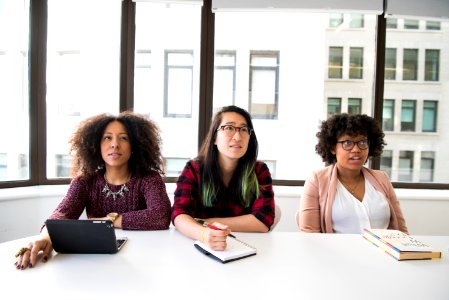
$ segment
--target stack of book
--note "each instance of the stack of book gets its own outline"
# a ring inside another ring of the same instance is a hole
[[[398,230],[364,228],[363,237],[370,242],[393,257],[398,260],[415,260],[428,259],[441,258],[441,251],[436,251],[430,246],[405,233]]]

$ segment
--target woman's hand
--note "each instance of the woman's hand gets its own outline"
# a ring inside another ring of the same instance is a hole
[[[46,262],[50,257],[53,251],[53,247],[47,231],[45,227],[44,227],[40,236],[36,241],[29,243],[28,247],[24,247],[20,249],[18,253],[16,253],[17,260],[15,263],[16,268],[19,269],[24,270],[28,267],[34,267],[40,257],[41,262]]]
[[[225,250],[227,245],[226,240],[231,231],[228,226],[217,222],[213,222],[215,223],[210,224],[206,227],[203,228],[202,237],[202,241],[210,247],[211,249],[221,251]]]

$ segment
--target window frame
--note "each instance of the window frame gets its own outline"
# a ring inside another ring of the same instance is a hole
[[[0,182],[0,188],[6,188],[26,186],[68,184],[71,179],[46,179],[46,111],[45,106],[46,96],[45,85],[46,71],[45,66],[46,56],[47,16],[48,4],[46,0],[30,0],[29,86],[30,134],[30,180]],[[198,141],[198,147],[207,132],[213,110],[212,106],[214,59],[214,27],[215,21],[211,0],[205,0],[202,7],[201,32],[200,77]],[[134,63],[135,13],[136,3],[131,0],[123,0],[122,5],[120,83],[120,111],[133,109],[133,67]],[[387,23],[391,18],[386,19],[383,15],[378,15],[378,23],[376,35],[376,74],[373,111],[373,117],[382,122],[384,78],[385,42]],[[449,183],[409,183],[393,182],[395,188],[449,189]],[[304,185],[305,180],[273,180],[273,185],[300,186]],[[370,166],[375,169],[379,169],[380,164],[378,159],[371,161]],[[168,183],[176,182],[176,178],[167,177],[163,180]],[[388,28],[392,28],[390,21]]]

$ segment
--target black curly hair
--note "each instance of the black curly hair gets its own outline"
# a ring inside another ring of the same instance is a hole
[[[378,122],[373,118],[364,114],[350,115],[346,113],[333,115],[321,123],[320,130],[316,135],[318,139],[318,142],[315,148],[316,153],[322,157],[322,161],[328,164],[332,164],[336,162],[336,155],[331,152],[334,149],[339,137],[345,134],[351,136],[362,135],[367,137],[369,144],[369,150],[368,157],[379,157],[383,150],[383,148],[386,144],[384,140],[384,134]]]
[[[69,140],[70,145],[70,153],[72,156],[72,162],[71,175],[74,177],[79,176],[83,176],[87,177],[95,175],[98,171],[104,168],[104,163],[101,153],[101,140],[105,129],[112,121],[117,121],[124,125],[129,136],[132,154],[128,162],[128,166],[131,173],[136,176],[143,176],[147,174],[152,170],[164,175],[163,166],[163,159],[161,153],[161,146],[162,142],[157,124],[143,115],[127,111],[125,111],[116,116],[108,114],[102,114],[91,117],[81,122]]]

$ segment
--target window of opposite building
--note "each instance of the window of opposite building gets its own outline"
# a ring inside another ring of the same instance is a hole
[[[404,22],[404,29],[419,29],[419,21],[417,20],[405,19]]]
[[[329,17],[329,27],[332,28],[336,28],[343,24],[343,18],[344,20],[343,14],[330,14]]]
[[[327,116],[329,117],[335,114],[341,113],[342,99],[340,98],[328,98],[327,105]]]
[[[335,78],[340,79],[342,78],[343,70],[343,47],[330,47],[329,50],[329,55],[328,74],[328,78],[332,79]]]
[[[193,86],[193,50],[166,50],[165,55],[164,106],[164,117],[189,118],[192,116]]]
[[[251,51],[250,56],[249,93],[249,109],[253,118],[272,119],[276,119],[278,114],[279,75],[279,52],[275,51],[270,51],[266,52],[262,51]]]
[[[408,182],[412,181],[413,177],[414,159],[414,152],[412,151],[400,151],[399,154],[399,159],[398,180],[401,181],[408,181]]]
[[[433,182],[434,178],[434,171],[435,157],[435,153],[432,151],[422,151],[421,154],[421,159],[420,166],[421,164],[419,175],[419,181],[422,182]]]
[[[422,131],[425,132],[436,132],[437,130],[437,119],[438,105],[438,101],[425,100],[424,102],[423,100],[423,112]]]
[[[362,99],[358,98],[348,98],[348,114],[354,115],[357,114],[361,114],[362,110]]]
[[[417,77],[418,71],[418,49],[404,49],[403,56],[403,80],[417,80],[418,76]]]
[[[163,145],[161,154],[166,158],[167,177],[177,177],[181,171],[186,158],[192,158],[196,156],[198,149],[199,103],[199,83],[200,61],[201,13],[202,7],[200,1],[187,1],[183,2],[171,1],[136,1],[135,6],[135,52],[134,75],[134,111],[148,116],[157,123],[160,128]],[[227,81],[224,85],[228,88]]]
[[[391,150],[383,150],[380,161],[380,169],[386,172],[391,179],[392,173],[393,155],[393,151]]]
[[[414,100],[402,100],[401,121],[401,131],[415,131],[416,117],[416,101]]]
[[[213,90],[214,108],[214,112],[217,108],[221,107],[235,104],[236,84],[236,50],[218,50],[215,54],[214,65],[215,63],[214,76],[214,86]]]
[[[426,21],[426,30],[441,30],[441,22],[437,21]]]
[[[392,99],[386,99],[384,100],[383,111],[383,130],[386,131],[393,131],[394,129],[394,124],[395,108],[394,110],[395,101]]]
[[[350,17],[349,27],[352,28],[363,28],[364,26],[364,15],[362,14],[351,14]]]
[[[363,77],[363,48],[361,47],[350,47],[350,63],[349,74],[349,78],[354,79],[362,79]]]
[[[393,48],[386,48],[385,51],[385,73],[384,75],[386,80],[395,80],[396,78],[396,57],[397,49]]]
[[[440,50],[436,49],[426,49],[425,52],[425,80],[428,81],[439,81],[439,76]]]

